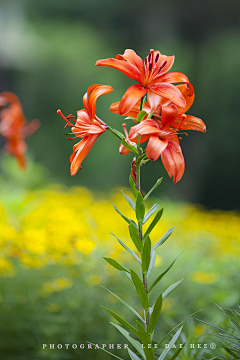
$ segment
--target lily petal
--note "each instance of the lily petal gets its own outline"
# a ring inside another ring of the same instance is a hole
[[[81,164],[84,159],[85,158],[92,147],[97,138],[98,138],[99,134],[95,135],[93,135],[84,137],[77,145],[75,148],[75,153],[73,154],[72,155],[70,159],[71,163],[71,169],[70,167],[71,174],[72,176],[76,175],[77,171],[81,168]]]
[[[168,105],[170,106],[162,106],[161,117],[161,122],[163,126],[164,127],[165,127],[171,124],[177,117],[178,113],[178,109],[176,105],[172,104]]]
[[[170,178],[173,177],[173,180],[174,184],[178,182],[182,177],[184,173],[185,169],[185,163],[181,148],[177,143],[172,141],[168,141],[168,145],[161,155],[161,159],[164,166],[167,171]]]
[[[139,85],[137,84],[138,85],[133,85],[128,88],[119,104],[119,114],[121,115],[125,115],[130,111],[131,111],[135,104],[146,94],[147,90]]]
[[[111,86],[107,85],[99,85],[99,86],[94,88],[94,89],[91,93],[89,100],[89,107],[91,114],[91,116],[92,120],[95,116],[96,102],[99,96],[109,93],[113,91],[113,89]]]
[[[162,97],[158,95],[150,90],[148,90],[147,95],[147,99],[151,109],[150,111],[153,112],[158,112],[159,114],[161,106],[159,108],[161,98]]]
[[[126,49],[124,53],[121,57],[121,58],[123,58],[127,61],[131,63],[136,66],[139,70],[142,76],[144,76],[145,72],[144,65],[142,60],[141,57],[138,56],[134,50],[130,49]],[[120,58],[120,56],[115,57],[118,59]]]
[[[138,137],[138,135],[146,135],[150,136],[150,135],[162,133],[158,126],[157,122],[151,119],[148,120],[144,120],[140,123],[132,127],[131,128],[129,134],[129,139],[132,141],[136,141],[136,140]]]
[[[171,84],[165,83],[157,83],[150,85],[148,88],[156,94],[169,99],[176,105],[180,107],[185,108],[186,106],[186,102],[179,89],[175,86]]]
[[[190,83],[190,82],[187,76],[184,74],[180,72],[168,72],[163,75],[156,77],[154,82],[158,82],[158,81],[170,83]]]
[[[151,160],[156,161],[162,153],[166,148],[168,144],[168,140],[166,139],[160,139],[159,136],[155,135],[153,135],[149,138],[146,150],[147,157]]]
[[[154,69],[153,70],[153,77],[161,76],[170,70],[173,65],[175,58],[175,56],[168,56],[160,54],[160,56],[156,65]],[[157,75],[158,74],[160,75]]]
[[[96,87],[101,86],[101,84],[95,84],[91,86],[90,86],[85,94],[84,93],[83,99],[83,103],[84,107],[86,110],[90,118],[91,118],[91,112],[89,106],[89,97],[91,93]]]
[[[131,63],[128,62],[123,60],[120,60],[112,58],[110,58],[106,59],[99,60],[96,62],[96,66],[105,66],[114,68],[121,71],[122,72],[129,77],[139,82],[141,82],[141,73],[137,67]]]
[[[130,111],[126,114],[125,115],[137,118],[137,116],[140,110],[140,100],[139,100]],[[114,102],[110,107],[110,111],[114,113],[119,113],[119,106],[120,102]],[[150,107],[147,102],[145,102],[143,108],[147,113],[150,113]]]
[[[172,127],[181,129],[182,130],[194,130],[206,133],[206,126],[204,122],[200,119],[196,117],[189,115],[184,115],[181,117],[177,117],[177,118],[171,125]]]

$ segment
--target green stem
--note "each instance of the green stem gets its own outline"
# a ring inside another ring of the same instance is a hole
[[[145,154],[141,154],[140,141],[140,135],[138,135],[137,149],[136,162],[136,183],[137,191],[140,192],[141,190],[140,172],[141,164],[142,159],[145,157]],[[150,314],[149,309],[144,313],[146,314],[145,319],[145,328],[147,333],[148,333],[148,329],[150,318]],[[142,275],[144,288],[147,295],[148,295],[148,289],[147,278],[147,274],[144,274],[142,270]],[[143,236],[142,231],[142,223],[140,220],[138,223],[138,228],[140,240],[142,241]]]

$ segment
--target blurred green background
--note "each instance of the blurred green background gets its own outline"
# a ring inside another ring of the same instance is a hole
[[[96,83],[113,85],[114,92],[97,100],[97,114],[107,123],[121,130],[121,117],[108,111],[111,102],[120,100],[125,91],[133,81],[115,69],[95,67],[96,60],[122,54],[126,48],[133,48],[143,59],[148,53],[150,48],[159,49],[163,54],[176,56],[173,70],[186,73],[195,88],[196,99],[189,113],[203,119],[207,126],[207,134],[192,132],[181,143],[186,161],[186,172],[183,180],[175,187],[171,181],[164,181],[163,189],[173,200],[178,199],[201,203],[210,208],[222,208],[226,209],[239,208],[240,196],[238,185],[240,178],[240,143],[239,139],[240,127],[238,107],[240,84],[238,80],[240,76],[239,58],[240,52],[239,0],[179,1],[147,1],[137,0],[127,1],[101,0],[78,1],[54,0],[1,0],[0,9],[0,91],[10,90],[16,92],[22,102],[27,119],[40,118],[41,127],[30,140],[30,150],[34,155],[36,160],[49,169],[51,177],[68,185],[79,184],[98,190],[108,189],[118,185],[126,185],[129,168],[129,156],[117,157],[118,149],[118,141],[109,132],[100,137],[88,157],[83,163],[84,169],[74,179],[69,176],[69,157],[73,143],[65,140],[62,134],[64,122],[55,112],[60,107],[64,114],[74,113],[82,107],[82,97],[88,87]],[[143,175],[144,186],[151,182],[153,175],[160,176],[167,174],[159,161],[147,165],[149,170]]]
[[[83,168],[74,178],[69,175],[69,159],[73,143],[64,139],[62,119],[55,112],[59,108],[66,114],[73,113],[82,108],[82,97],[89,86],[95,83],[110,84],[115,91],[99,99],[97,105],[97,115],[113,127],[121,130],[122,117],[108,112],[111,103],[119,100],[132,81],[115,69],[95,67],[96,60],[122,54],[126,48],[132,48],[144,59],[150,48],[159,49],[163,54],[176,56],[173,70],[185,73],[195,87],[196,99],[189,114],[202,118],[207,126],[207,134],[190,132],[181,142],[186,163],[186,171],[183,178],[177,185],[173,185],[160,161],[148,163],[143,172],[143,189],[148,190],[159,176],[165,177],[153,200],[165,206],[163,221],[152,240],[156,240],[169,228],[178,225],[173,235],[159,252],[158,265],[161,272],[183,249],[184,252],[161,285],[164,290],[172,283],[184,277],[184,281],[177,290],[166,299],[157,338],[193,312],[205,308],[197,317],[219,324],[219,313],[212,301],[230,307],[240,303],[239,280],[235,274],[239,273],[240,241],[239,191],[240,169],[240,124],[237,106],[240,90],[239,76],[240,32],[239,20],[240,4],[238,0],[181,1],[103,0],[75,1],[57,0],[0,0],[0,91],[13,91],[19,96],[28,119],[38,118],[41,122],[41,128],[27,140],[29,147],[27,172],[20,173],[13,159],[1,154],[0,177],[0,358],[4,360],[61,359],[111,359],[105,353],[74,350],[41,350],[41,344],[81,344],[88,340],[100,343],[124,343],[123,337],[111,328],[109,316],[99,309],[99,304],[109,307],[109,300],[114,310],[129,317],[128,313],[98,286],[104,285],[131,302],[131,306],[139,306],[128,280],[103,263],[102,255],[115,256],[128,266],[129,259],[116,245],[110,231],[127,241],[127,233],[124,222],[115,214],[109,202],[114,202],[124,212],[131,211],[118,195],[120,187],[127,187],[131,157],[118,155],[118,140],[108,132],[99,138],[83,163]],[[194,343],[206,328],[196,321],[184,327],[184,336]],[[196,355],[186,350],[181,359],[193,359]],[[126,357],[126,353],[119,351],[119,356]],[[1,137],[0,148],[5,143]],[[204,341],[213,342],[208,336]],[[206,357],[214,356],[205,352]]]

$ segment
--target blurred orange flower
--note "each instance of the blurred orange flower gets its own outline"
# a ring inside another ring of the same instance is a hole
[[[202,120],[193,116],[184,114],[192,105],[195,96],[185,84],[176,86],[186,101],[186,106],[183,108],[178,108],[177,106],[167,99],[159,96],[150,91],[148,93],[148,102],[145,102],[143,110],[147,111],[143,121],[131,128],[126,140],[130,143],[135,142],[136,144],[139,135],[141,135],[141,143],[147,140],[146,154],[149,159],[155,161],[161,156],[162,162],[170,177],[173,177],[174,183],[178,182],[183,175],[185,168],[185,164],[178,138],[178,130],[195,130],[203,132],[206,132],[206,125]],[[140,99],[138,102],[127,115],[137,118],[140,108]],[[112,104],[110,110],[115,113],[119,112],[120,101],[116,103]],[[120,153],[125,154],[130,151],[121,144],[120,149]],[[150,113],[153,113],[151,119],[146,119]]]
[[[81,164],[84,159],[87,155],[96,140],[108,127],[104,122],[95,115],[96,102],[99,96],[112,92],[113,91],[112,86],[95,84],[89,87],[88,91],[84,94],[83,101],[84,109],[77,111],[77,120],[74,120],[74,118],[71,114],[66,117],[62,114],[61,110],[57,111],[67,123],[65,127],[71,126],[71,132],[66,135],[74,135],[74,138],[67,138],[71,140],[77,138],[82,138],[82,140],[73,146],[73,153],[70,157],[71,168],[70,169],[72,177],[76,174],[79,169],[82,169]],[[73,120],[77,123],[72,124],[69,120]]]
[[[126,115],[134,106],[149,90],[154,93],[170,100],[176,105],[183,108],[186,106],[185,100],[178,88],[171,84],[176,83],[187,83],[193,89],[186,75],[179,72],[173,72],[167,73],[173,65],[174,60],[174,56],[167,56],[163,55],[158,51],[151,50],[149,54],[145,59],[144,64],[140,57],[131,49],[126,49],[123,55],[117,55],[116,59],[110,58],[96,61],[96,66],[104,66],[116,68],[131,78],[137,81],[140,85],[133,85],[128,88],[119,104],[119,115]]]
[[[40,125],[39,120],[34,120],[26,125],[26,120],[22,110],[22,106],[18,98],[14,93],[10,92],[2,92],[0,95],[0,134],[5,138],[6,144],[4,148],[7,152],[15,157],[21,169],[26,169],[26,161],[25,154],[27,149],[27,145],[24,138],[30,135],[37,130]]]

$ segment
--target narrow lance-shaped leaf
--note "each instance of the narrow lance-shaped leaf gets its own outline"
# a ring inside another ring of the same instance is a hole
[[[125,199],[132,208],[135,212],[135,204],[133,200],[121,190],[122,193]]]
[[[150,262],[151,254],[151,242],[149,237],[147,237],[145,241],[143,246],[142,261],[142,270],[145,275],[148,271],[149,266]]]
[[[130,268],[131,277],[137,292],[139,298],[141,302],[144,309],[147,310],[149,307],[149,299],[147,294],[146,293],[142,282],[136,273],[131,269]]]
[[[145,224],[147,221],[151,216],[154,212],[160,208],[160,205],[156,204],[155,203],[149,211],[148,211],[144,217],[142,224]]]
[[[101,287],[106,290],[110,293],[117,299],[128,309],[136,316],[144,323],[144,320],[137,311],[136,311],[128,304],[122,299],[117,295],[112,292],[108,289],[102,286]]]
[[[169,229],[161,239],[153,246],[152,251],[156,249],[158,247],[162,245],[169,237],[172,233],[175,228],[174,226],[173,228]]]
[[[136,217],[139,222],[142,222],[144,218],[145,213],[145,209],[143,197],[141,193],[142,192],[138,192],[136,202]]]
[[[132,222],[131,223],[128,227],[129,229],[129,233],[132,240],[137,249],[141,254],[143,250],[143,245],[140,239],[138,231]]]
[[[150,335],[153,331],[156,325],[161,311],[162,305],[162,292],[157,299],[154,306],[153,312],[152,312],[149,324],[148,331]]]
[[[124,267],[115,260],[111,258],[105,257],[103,257],[107,262],[115,268],[121,271],[128,272],[129,274],[129,270],[128,269]]]
[[[153,287],[157,285],[158,283],[162,278],[170,269],[173,265],[177,259],[181,254],[181,252],[168,267],[161,273],[153,283],[149,289],[149,293],[153,288]]]
[[[147,274],[147,278],[149,278],[149,276],[150,276],[155,264],[156,260],[156,253],[155,251],[151,251],[151,258],[149,268]]]
[[[137,117],[137,121],[140,122],[141,122],[146,114],[146,111],[145,110],[141,110],[138,114]]]
[[[142,264],[141,260],[128,246],[124,243],[115,235],[111,233],[118,241],[122,246],[124,248],[137,260],[140,264]]]
[[[140,111],[142,111],[144,105],[147,98],[147,96],[145,95],[141,98],[140,107]]]
[[[130,174],[129,178],[130,188],[131,186],[132,193],[135,199],[137,198],[138,192],[136,188],[135,183],[133,179],[131,174]]]
[[[129,116],[125,118],[124,121],[127,120],[131,120],[135,122],[136,122],[136,118]]]
[[[115,129],[109,126],[108,125],[108,129],[113,133],[120,139],[122,139],[120,140],[124,139],[124,135],[122,133]]]
[[[183,349],[185,345],[185,342],[182,347],[178,349],[177,350],[174,354],[169,360],[175,360]]]
[[[135,146],[129,144],[125,139],[124,137],[122,140],[122,144],[125,145],[123,146],[130,150],[134,153],[137,154],[137,150]]]
[[[129,225],[131,221],[124,215],[123,215],[117,207],[113,204],[112,204],[114,208],[117,212],[119,214],[120,214],[123,219],[124,219]]]
[[[143,242],[145,240],[147,236],[149,236],[151,232],[156,225],[160,219],[162,215],[163,211],[163,208],[159,210],[155,216],[153,220],[146,231],[143,238]]]
[[[143,359],[147,359],[146,358],[140,343],[137,340],[133,339],[125,329],[118,325],[113,323],[111,323],[114,327],[118,329],[118,330],[131,344],[138,352],[143,358]]]
[[[128,353],[131,359],[132,360],[141,360],[137,355],[128,348],[127,349]]]
[[[174,345],[178,338],[182,330],[182,326],[176,333],[173,337],[171,341],[169,342],[168,347],[169,348],[166,348],[160,356],[158,360],[162,360],[165,359],[165,358],[168,353],[172,348],[173,344]]]
[[[157,349],[169,335],[173,332],[180,326],[184,324],[188,319],[192,317],[199,312],[203,310],[202,309],[200,310],[199,310],[192,314],[177,325],[172,329],[167,334],[157,345],[156,349],[153,351],[156,352],[157,350]]]
[[[151,112],[151,114],[150,112],[148,116],[147,119],[151,119],[154,113],[155,112]]]
[[[143,326],[137,321],[136,320],[137,325],[138,335],[142,343],[144,352],[147,360],[154,360],[154,353],[152,347],[152,345],[149,349],[148,345],[152,343],[151,342],[150,338],[146,332]]]
[[[127,328],[137,336],[138,336],[138,333],[136,329],[126,321],[117,314],[111,310],[102,306],[99,306],[109,312],[112,316],[124,326]]]
[[[183,280],[184,279],[182,279],[178,281],[173,284],[164,292],[162,298],[163,296],[163,299],[169,295]]]
[[[161,183],[163,178],[160,178],[160,180],[159,178],[155,184],[148,193],[144,196],[144,200],[146,200],[152,193],[156,188],[157,190],[157,188]]]

